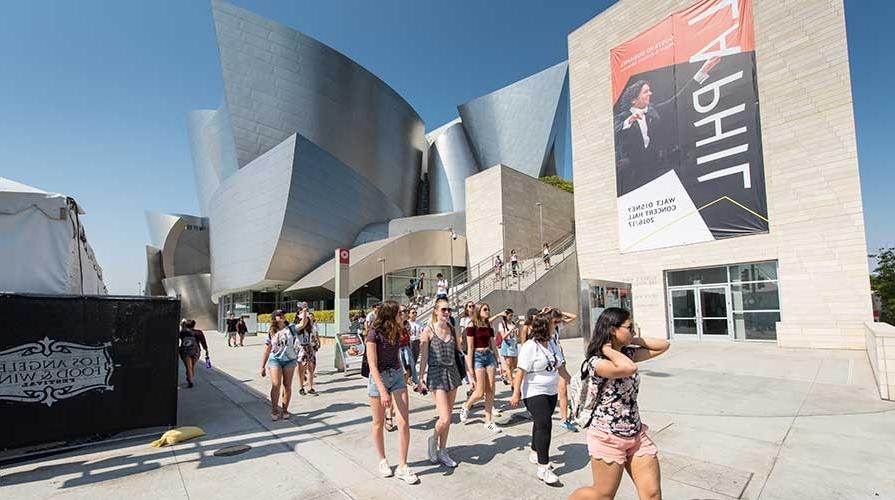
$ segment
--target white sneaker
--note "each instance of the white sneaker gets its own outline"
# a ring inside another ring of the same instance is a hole
[[[537,452],[533,451],[531,451],[529,455],[529,463],[537,465],[538,463],[538,457]]]
[[[443,449],[438,452],[438,458],[441,464],[451,468],[457,467],[457,462],[452,459],[449,455],[446,449]]]
[[[382,459],[379,463],[378,469],[381,476],[385,478],[393,476],[392,470],[389,465],[387,459]]]
[[[464,407],[461,407],[459,415],[460,422],[465,424],[468,420],[468,415],[469,411]]]
[[[552,465],[549,464],[545,465],[538,465],[537,475],[538,479],[542,480],[545,484],[552,485],[558,483],[559,479],[553,471]]]
[[[431,463],[435,464],[439,463],[439,456],[437,448],[437,439],[434,434],[429,436],[428,441],[428,456]]]
[[[502,415],[502,410],[499,409],[495,407],[493,407],[492,410],[493,415],[498,417]]]
[[[415,484],[418,482],[418,478],[414,472],[406,464],[404,465],[398,466],[395,472],[395,477],[402,480],[408,484]]]
[[[492,420],[492,422],[486,423],[484,424],[484,428],[490,432],[495,434],[499,434],[503,432],[502,431]]]

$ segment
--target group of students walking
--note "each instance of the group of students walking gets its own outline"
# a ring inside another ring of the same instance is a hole
[[[428,460],[452,468],[458,465],[448,450],[448,439],[457,392],[466,379],[471,391],[459,412],[460,422],[467,423],[474,404],[484,400],[484,427],[493,434],[502,432],[495,421],[495,387],[500,365],[503,378],[512,379],[513,389],[510,407],[524,404],[533,422],[529,461],[536,466],[536,477],[549,485],[560,483],[550,461],[552,416],[559,405],[563,428],[577,431],[576,422],[585,428],[594,484],[574,491],[571,499],[614,499],[623,471],[629,472],[642,499],[661,498],[657,449],[647,434],[648,427],[640,421],[637,399],[639,384],[636,363],[663,354],[669,347],[667,340],[640,338],[629,312],[619,308],[607,308],[596,322],[581,369],[573,373],[579,380],[573,383],[559,339],[562,326],[576,319],[575,315],[550,307],[529,310],[520,325],[509,308],[493,316],[488,303],[467,303],[459,315],[459,330],[447,298],[437,299],[431,316],[419,331],[419,370],[408,376],[406,353],[415,321],[411,319],[415,311],[394,301],[383,302],[368,318],[365,327],[367,389],[372,416],[372,437],[379,459],[378,470],[383,477],[394,476],[412,485],[419,479],[407,464],[410,435],[408,385],[423,395],[433,394],[437,418],[432,434],[428,438]],[[393,470],[385,454],[384,437],[387,416],[396,409],[399,444],[398,466]],[[579,387],[573,416],[569,399],[571,385]],[[491,326],[496,320],[498,332]]]

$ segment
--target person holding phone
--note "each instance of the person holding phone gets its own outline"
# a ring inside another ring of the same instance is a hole
[[[265,377],[269,372],[271,384],[270,396],[272,407],[271,413],[272,421],[291,418],[288,408],[292,393],[292,381],[297,361],[296,342],[293,330],[288,323],[282,310],[275,310],[272,314],[268,335],[265,344],[265,348],[262,358],[261,377]]]
[[[453,407],[461,380],[459,369],[456,363],[458,357],[455,353],[461,349],[450,320],[452,310],[447,299],[442,298],[437,300],[434,306],[430,323],[421,331],[420,344],[420,374],[418,388],[419,392],[424,395],[431,390],[435,399],[438,416],[433,433],[428,439],[428,457],[431,463],[435,464],[439,463],[452,468],[457,466],[457,462],[452,459],[447,451],[447,441],[451,423]]]

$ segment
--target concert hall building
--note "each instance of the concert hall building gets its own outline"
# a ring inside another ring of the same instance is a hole
[[[629,305],[644,333],[678,339],[775,342],[783,347],[865,348],[865,323],[872,320],[865,227],[861,194],[843,1],[758,2],[750,0],[621,0],[569,35],[571,122],[581,308],[591,325],[603,307]]]

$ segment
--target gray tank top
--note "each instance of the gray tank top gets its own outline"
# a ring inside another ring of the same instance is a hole
[[[428,359],[430,365],[441,366],[451,366],[455,365],[455,343],[453,335],[450,337],[450,341],[446,342],[441,339],[435,331],[433,326],[433,334],[430,341]]]

